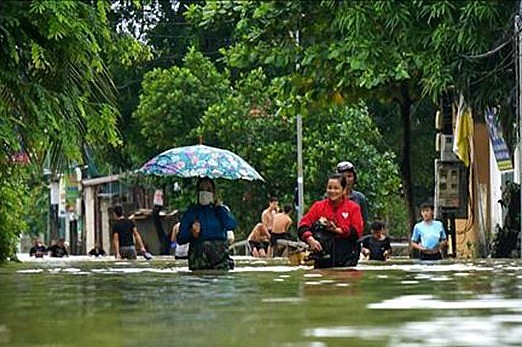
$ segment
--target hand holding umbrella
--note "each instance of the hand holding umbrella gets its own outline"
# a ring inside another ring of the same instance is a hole
[[[199,220],[196,219],[192,225],[191,230],[192,235],[194,239],[196,239],[198,238],[200,234],[201,226]]]

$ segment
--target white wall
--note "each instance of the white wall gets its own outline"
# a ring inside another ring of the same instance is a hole
[[[96,186],[91,186],[89,187],[85,187],[83,191],[84,196],[85,212],[84,224],[85,232],[85,241],[86,243],[85,248],[88,253],[95,245],[95,206],[96,190]]]
[[[498,167],[493,150],[492,146],[490,141],[489,162],[490,160],[490,202],[491,200],[490,208],[490,221],[489,230],[494,231],[497,224],[503,227],[503,217],[501,205],[497,202],[502,199],[502,175]]]

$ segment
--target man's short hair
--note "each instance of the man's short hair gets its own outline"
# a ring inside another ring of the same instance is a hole
[[[278,202],[278,198],[274,196],[270,197],[269,201],[270,203],[274,202]]]
[[[113,213],[118,217],[124,216],[123,215],[123,207],[121,205],[117,205],[113,207]]]
[[[370,229],[372,232],[377,231],[384,231],[386,228],[386,224],[382,221],[375,221],[370,225]]]
[[[423,202],[420,206],[420,210],[422,210],[426,208],[428,208],[432,210],[434,210],[434,204],[430,201],[427,201]]]
[[[293,206],[290,204],[285,204],[283,208],[284,213],[288,213],[287,214],[291,212],[293,210]]]

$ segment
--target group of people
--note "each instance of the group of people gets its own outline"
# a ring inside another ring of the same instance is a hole
[[[315,268],[356,266],[361,255],[373,260],[387,260],[392,251],[389,239],[386,235],[386,224],[381,221],[375,221],[366,228],[372,234],[362,237],[368,221],[368,205],[364,195],[354,189],[357,179],[357,172],[354,165],[346,160],[337,165],[336,172],[330,175],[326,183],[324,198],[314,203],[298,223],[297,228],[298,238],[308,244]],[[235,229],[237,222],[229,208],[222,204],[216,196],[216,187],[212,178],[202,177],[197,181],[197,203],[189,207],[183,215],[179,224],[174,226],[170,241],[174,248],[184,249],[185,254],[190,270],[229,270],[234,268],[234,262],[229,253],[229,232]],[[280,212],[278,200],[274,197],[270,199],[268,207],[262,212],[261,221],[255,225],[247,238],[253,257],[281,256],[278,240],[291,240],[289,230],[293,222],[291,217],[292,205],[287,203]],[[441,223],[433,219],[434,210],[432,205],[424,203],[421,207],[422,221],[416,224],[412,236],[412,246],[419,251],[421,259],[432,260],[441,259],[441,249],[447,244],[444,229]],[[147,252],[133,222],[123,217],[122,208],[114,208],[117,220],[113,229],[113,242],[116,258],[136,258],[135,239],[141,253]]]
[[[60,258],[69,256],[65,243],[65,238],[61,238],[55,243],[53,243],[50,247],[46,247],[39,239],[35,240],[33,246],[30,250],[29,253],[31,257],[33,256],[36,258],[42,258],[47,255],[51,257],[56,257]]]
[[[289,230],[293,222],[291,216],[293,208],[291,204],[284,204],[282,212],[279,208],[279,203],[277,197],[271,197],[267,208],[261,213],[261,222],[257,223],[247,238],[251,255],[255,257],[281,256],[285,249],[278,244],[278,240],[292,240]]]

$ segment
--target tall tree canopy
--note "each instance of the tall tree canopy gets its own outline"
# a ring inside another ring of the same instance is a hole
[[[192,6],[186,15],[195,23],[204,27],[217,27],[232,19],[235,24],[234,38],[231,44],[223,49],[229,67],[243,70],[262,65],[271,76],[290,76],[292,95],[301,95],[304,103],[311,104],[331,99],[348,101],[371,95],[385,103],[398,105],[402,134],[400,168],[411,224],[416,221],[410,160],[412,143],[410,136],[412,107],[424,98],[436,102],[447,92],[463,92],[468,102],[477,107],[490,104],[504,104],[509,90],[512,71],[506,66],[511,56],[511,46],[507,45],[482,59],[481,54],[512,38],[512,17],[516,8],[516,1],[486,1],[464,0],[458,2],[419,0],[402,2],[382,1],[324,1],[315,2],[303,1],[242,1],[208,2],[203,6]]]
[[[2,222],[0,260],[4,260],[14,252],[14,240],[24,228],[22,215],[25,211],[15,201],[24,202],[22,196],[25,189],[23,178],[24,169],[14,163],[20,156],[31,161],[36,167],[36,172],[43,173],[42,164],[48,157],[52,168],[60,168],[70,161],[82,163],[85,149],[120,144],[116,123],[118,112],[115,101],[115,90],[106,66],[111,63],[110,54],[114,53],[115,35],[111,32],[106,16],[109,6],[109,1],[98,1],[92,4],[81,1],[7,0],[0,2],[0,139],[1,143],[0,164],[0,200],[11,203],[11,207],[0,209],[0,221]],[[118,58],[122,59],[136,51],[128,46]]]

